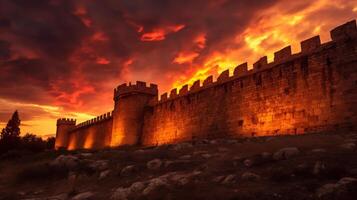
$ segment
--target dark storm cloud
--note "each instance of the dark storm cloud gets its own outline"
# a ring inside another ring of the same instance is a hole
[[[10,58],[10,43],[6,41],[1,41],[0,39],[0,61],[2,60],[6,60]]]
[[[174,80],[165,74],[181,73],[183,67],[172,62],[174,58],[179,52],[196,48],[192,41],[200,34],[204,34],[206,38],[205,48],[200,49],[200,56],[194,61],[198,64],[213,51],[224,51],[232,47],[231,41],[236,35],[244,30],[251,21],[256,13],[274,4],[276,0],[245,0],[241,1],[233,0],[131,0],[80,1],[60,0],[0,0],[0,98],[6,99],[16,102],[26,102],[53,105],[59,105],[80,111],[100,110],[102,105],[92,103],[104,99],[106,105],[111,105],[111,97],[97,95],[109,91],[111,96],[112,88],[132,74],[135,79],[151,81],[168,87]],[[147,33],[154,33],[162,31],[162,41],[142,41],[141,37]],[[132,64],[126,68],[124,64],[130,60]]]

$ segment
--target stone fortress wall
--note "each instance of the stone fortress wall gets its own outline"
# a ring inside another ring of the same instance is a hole
[[[64,147],[69,149],[88,148],[100,148],[134,144],[145,145],[156,145],[203,138],[258,136],[288,134],[300,134],[312,132],[347,130],[355,129],[357,125],[357,36],[356,21],[351,21],[336,28],[331,31],[331,41],[321,45],[320,37],[316,36],[301,42],[301,52],[292,55],[290,46],[284,48],[274,54],[274,62],[268,63],[266,56],[253,64],[253,70],[248,70],[247,62],[236,67],[231,77],[228,70],[221,73],[215,82],[211,75],[201,84],[198,80],[189,88],[187,84],[178,91],[174,88],[169,95],[165,93],[158,99],[157,85],[152,84],[146,87],[146,83],[138,81],[135,85],[120,85],[114,92],[114,99],[115,105],[112,114],[101,117],[76,125],[74,120],[66,119],[57,120],[57,131],[56,148]]]

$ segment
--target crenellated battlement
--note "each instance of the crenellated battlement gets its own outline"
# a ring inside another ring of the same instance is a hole
[[[91,119],[81,123],[77,124],[75,128],[76,129],[89,126],[102,122],[108,120],[112,119],[112,113],[114,112],[108,112],[104,114],[103,114]]]
[[[158,102],[159,103],[175,99],[194,93],[201,91],[207,88],[219,85],[237,79],[247,76],[254,76],[254,74],[270,69],[276,66],[302,56],[308,53],[313,53],[323,48],[327,48],[333,46],[337,42],[351,38],[357,38],[357,33],[356,20],[353,20],[335,28],[331,32],[331,41],[321,44],[320,36],[315,36],[300,42],[301,52],[296,53],[292,54],[291,46],[285,47],[279,50],[274,53],[274,58],[273,62],[269,63],[267,57],[268,56],[264,56],[254,63],[250,70],[248,70],[248,64],[246,63],[241,64],[234,68],[234,71],[232,76],[229,75],[229,70],[226,70],[220,73],[215,81],[213,80],[213,76],[208,76],[203,82],[200,86],[200,80],[195,81],[193,85],[190,87],[187,85],[182,86],[180,89],[175,88],[171,90],[170,95],[167,93],[163,93],[160,98]]]
[[[57,125],[75,125],[76,123],[76,119],[66,118],[59,118],[61,119],[57,119]]]
[[[114,100],[117,100],[119,97],[128,95],[138,93],[153,95],[158,95],[158,88],[156,84],[152,84],[152,83],[148,86],[147,87],[146,82],[138,81],[137,80],[136,84],[132,84],[130,81],[129,84],[125,83],[120,85],[116,88],[114,90]]]
[[[267,56],[263,56],[251,65],[244,63],[236,65],[231,76],[229,70],[221,71],[215,80],[212,75],[202,80],[197,80],[191,85],[184,85],[179,88],[174,88],[158,97],[158,90],[157,85],[138,81],[134,84],[123,84],[114,89],[114,108],[112,112],[107,113],[76,125],[76,120],[63,118],[57,120],[56,148],[78,149],[85,148],[91,149],[98,148],[115,147],[125,145],[158,145],[202,138],[216,138],[229,136],[238,137],[249,137],[286,134],[298,134],[314,132],[324,132],[342,130],[356,130],[357,116],[355,110],[357,92],[356,88],[357,72],[357,29],[355,20],[336,27],[330,32],[332,41],[321,43],[320,36],[315,36],[300,42],[301,51],[297,53],[292,53],[291,46],[287,46],[275,52],[273,62],[268,62]]]

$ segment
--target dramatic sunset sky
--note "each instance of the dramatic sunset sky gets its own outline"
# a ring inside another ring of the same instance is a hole
[[[273,52],[291,43],[293,52],[300,52],[299,41],[320,34],[323,42],[329,41],[329,30],[343,23],[357,18],[357,0],[171,0],[0,0],[0,128],[4,127],[14,110],[18,109],[22,123],[22,134],[29,132],[43,136],[55,133],[57,117],[74,117],[80,122],[111,110],[113,106],[113,88],[124,82],[140,80],[158,84],[161,93],[198,79],[202,80],[209,75],[215,76],[227,68],[232,69],[238,64],[248,61],[249,66],[261,56],[268,55],[271,62]]]

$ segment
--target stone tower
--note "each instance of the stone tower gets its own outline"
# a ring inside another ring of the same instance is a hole
[[[157,85],[151,83],[149,87],[147,87],[145,82],[136,81],[136,85],[128,84],[123,84],[117,87],[114,91],[114,100],[115,102],[113,114],[113,124],[111,142],[110,146],[131,145],[139,144],[142,132],[144,117],[144,112],[150,101],[157,100],[158,96],[158,92]]]
[[[55,149],[63,148],[67,148],[68,144],[69,131],[75,128],[76,122],[76,121],[77,120],[73,119],[62,118],[57,120],[57,127],[56,136]]]

